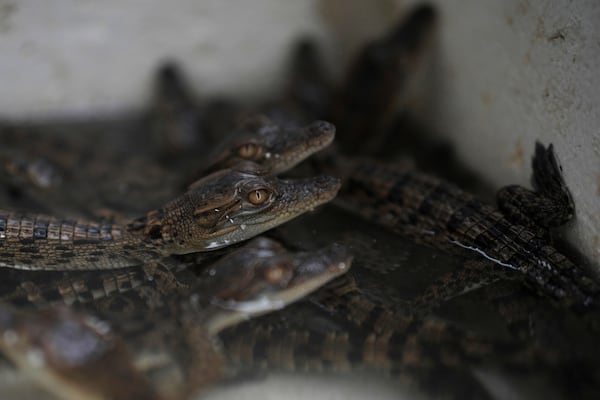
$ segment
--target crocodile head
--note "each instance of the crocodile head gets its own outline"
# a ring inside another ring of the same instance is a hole
[[[251,161],[260,165],[266,170],[272,173],[279,173],[288,170],[312,154],[326,147],[333,141],[335,134],[335,125],[324,121],[315,121],[303,127],[282,127],[275,125],[264,119],[255,118],[242,124],[239,129],[235,131],[225,139],[212,156],[203,172],[209,172],[230,167],[240,162]]]
[[[104,398],[119,399],[132,398],[159,399],[158,395],[144,376],[135,368],[134,359],[123,342],[111,332],[107,323],[82,312],[62,306],[36,310],[17,309],[0,303],[0,351],[35,382],[63,399],[97,399]]]
[[[202,279],[203,285],[200,291],[203,296],[210,292],[212,311],[207,319],[206,326],[211,334],[217,333],[223,329],[249,318],[280,309],[312,292],[331,280],[345,273],[350,267],[352,258],[344,246],[334,243],[324,248],[308,252],[292,252],[287,250],[277,242],[263,237],[259,237],[220,259],[206,270]]]
[[[215,250],[253,237],[265,231],[288,221],[334,198],[340,187],[340,182],[337,178],[322,176],[302,179],[286,180],[265,174],[257,164],[245,163],[234,168],[216,172],[194,183],[185,194],[175,199],[160,209],[150,212],[143,222],[143,234],[150,240],[159,242],[166,254],[184,254],[194,252]]]

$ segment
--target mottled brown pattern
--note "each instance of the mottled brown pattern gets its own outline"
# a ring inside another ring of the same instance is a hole
[[[492,206],[452,184],[408,167],[383,164],[369,159],[351,163],[352,167],[344,166],[346,179],[341,193],[336,203],[418,242],[460,255],[482,256],[481,260],[509,269],[522,272],[535,287],[555,298],[561,299],[567,303],[588,306],[594,302],[600,290],[597,284],[586,276],[582,268],[576,265],[552,246],[547,237],[539,233],[544,228],[534,224],[522,225]],[[550,198],[547,192],[565,192],[564,184],[550,185],[546,184],[543,189],[530,193],[531,198],[529,208],[532,213],[536,197]],[[547,174],[562,182],[555,160],[552,167],[545,164],[534,169],[534,175]],[[538,145],[534,165],[539,158],[554,159],[551,146],[546,149]],[[572,215],[568,201],[563,201],[563,214]],[[555,213],[551,220],[564,220],[555,215],[562,208],[558,206],[550,211]]]
[[[219,171],[197,182],[185,193],[159,209],[151,211],[144,217],[122,226],[100,222],[61,220],[45,216],[36,216],[0,211],[0,267],[5,267],[30,270],[83,270],[120,268],[146,264],[152,272],[161,258],[173,254],[183,254],[217,249],[249,238],[291,219],[333,198],[339,188],[339,182],[334,178],[323,176],[310,179],[294,180],[282,180],[262,173],[256,166],[246,164],[235,169]],[[264,202],[258,204],[252,203],[249,196],[256,190],[262,190]]]
[[[60,304],[67,305],[88,303],[93,301],[137,288],[147,282],[148,277],[141,268],[131,268],[133,269],[100,271],[99,273],[83,272],[65,273],[58,277],[44,282],[36,282],[32,280],[25,280],[19,283],[13,292],[2,296],[2,300],[14,303],[30,303],[39,307]],[[22,279],[28,279],[25,274]]]

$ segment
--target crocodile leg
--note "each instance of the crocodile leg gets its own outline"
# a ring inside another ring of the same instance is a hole
[[[570,193],[563,179],[552,145],[545,147],[537,141],[532,164],[532,181],[533,191],[517,185],[506,186],[498,191],[497,198],[499,209],[509,218],[516,223],[530,227],[540,227],[546,229],[560,226],[571,220],[575,213],[574,204]]]

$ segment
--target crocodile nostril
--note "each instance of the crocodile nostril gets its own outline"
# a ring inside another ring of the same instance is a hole
[[[316,177],[314,181],[316,187],[321,190],[325,191],[329,191],[338,190],[341,185],[341,179],[326,175],[321,175]]]
[[[335,127],[332,123],[325,121],[315,121],[310,125],[309,129],[313,134],[320,135],[327,133],[335,133]]]

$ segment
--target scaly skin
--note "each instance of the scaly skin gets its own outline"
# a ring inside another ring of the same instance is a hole
[[[235,169],[217,172],[193,184],[187,192],[158,209],[150,212],[145,216],[123,226],[104,223],[93,223],[81,221],[66,221],[44,216],[31,216],[8,212],[0,212],[0,266],[28,270],[82,270],[119,268],[145,264],[155,264],[162,258],[170,255],[214,250],[247,239],[287,221],[332,199],[339,188],[339,180],[324,176],[300,180],[282,180],[260,173],[255,164],[244,164]]]
[[[27,306],[32,305],[38,308],[54,305],[62,305],[85,304],[132,290],[143,285],[147,281],[148,277],[141,268],[128,268],[102,271],[71,271],[67,272],[51,271],[27,271],[15,270],[9,275],[5,273],[3,277],[2,293],[0,300],[18,306]]]
[[[362,160],[344,165],[339,169],[347,177],[342,191],[336,203],[371,220],[422,243],[441,249],[463,254],[479,255],[503,267],[522,272],[534,286],[554,298],[562,300],[568,305],[588,306],[595,301],[600,291],[597,284],[585,275],[581,269],[554,248],[547,239],[547,235],[539,234],[543,227],[525,226],[513,221],[497,209],[483,202],[452,184],[404,166],[385,165],[371,160]],[[534,166],[542,160],[553,160],[552,146],[547,149],[538,144]],[[541,169],[551,169],[549,174],[562,181],[555,162]],[[534,179],[538,176],[541,171],[534,171]],[[542,190],[531,194],[545,195]],[[572,211],[568,209],[564,212],[572,215]]]
[[[264,116],[249,117],[240,123],[239,127],[228,135],[214,151],[202,173],[206,173],[225,168],[229,168],[243,161],[251,161],[258,164],[266,171],[276,174],[287,171],[306,158],[327,146],[333,141],[335,134],[335,127],[330,123],[323,121],[315,121],[303,127],[282,127],[275,125]]]
[[[468,370],[474,366],[492,360],[497,364],[520,368],[543,365],[534,350],[517,342],[489,339],[432,318],[424,319],[413,319],[400,316],[366,301],[364,296],[350,296],[346,293],[339,299],[339,303],[333,307],[335,311],[319,312],[323,303],[316,309],[305,304],[293,305],[282,318],[271,315],[225,330],[220,336],[231,364],[250,371],[265,370],[306,371],[329,371],[344,372],[369,370],[408,378],[425,392],[436,398],[443,392],[442,398],[465,398],[464,392],[477,393],[476,398],[492,398]],[[365,311],[360,320],[342,321],[347,316],[361,314]],[[457,379],[444,382],[436,380],[436,374]],[[357,307],[361,308],[359,312],[350,311]]]
[[[336,244],[311,253],[291,253],[272,239],[258,238],[211,264],[187,293],[164,296],[152,289],[153,282],[146,282],[144,286],[125,293],[90,303],[86,308],[115,324],[110,332],[107,323],[93,325],[89,315],[59,308],[42,311],[18,311],[6,306],[0,307],[0,348],[24,370],[33,374],[42,385],[65,396],[73,392],[73,398],[97,398],[101,395],[119,399],[139,393],[140,398],[162,398],[186,398],[221,377],[226,365],[214,336],[222,330],[249,318],[279,309],[303,297],[334,278],[343,274],[350,268],[351,258],[344,247]],[[169,373],[155,375],[157,370],[168,370],[181,368],[185,381],[179,383],[168,380]],[[114,309],[111,305],[121,295],[133,300],[131,308]],[[74,355],[69,352],[80,343],[91,345],[77,354],[76,365],[71,362]],[[40,362],[38,366],[28,354],[35,352]],[[150,373],[148,381],[139,373]],[[119,341],[121,335],[129,351]],[[94,328],[99,326],[104,327],[103,331]]]
[[[556,384],[568,387],[570,378],[564,378],[566,371],[579,378],[575,382],[583,382],[597,373],[594,355],[574,354],[562,348],[577,347],[568,342],[560,346],[540,346],[527,340],[506,339],[503,335],[477,333],[436,317],[419,315],[411,307],[387,302],[380,304],[371,300],[361,287],[361,283],[351,275],[345,275],[311,295],[304,301],[291,307],[283,316],[271,315],[225,330],[220,336],[230,363],[251,371],[262,370],[311,371],[354,371],[373,370],[386,375],[397,375],[418,386],[432,398],[456,399],[469,398],[494,398],[472,374],[473,367],[489,365],[519,376],[535,375],[556,378]],[[544,333],[548,336],[572,338],[553,331]],[[521,318],[519,314],[506,310],[507,316]],[[557,311],[546,306],[547,311],[556,317]],[[530,299],[536,298],[528,293]]]
[[[222,358],[222,368],[205,360],[207,349],[202,337],[213,338],[212,347],[208,351],[217,352],[215,342],[219,333],[225,329],[247,320],[282,308],[304,297],[330,281],[346,273],[350,267],[353,258],[344,247],[335,243],[319,250],[308,252],[290,252],[273,240],[259,237],[243,247],[223,257],[206,270],[200,287],[195,288],[189,302],[184,302],[181,319],[185,334],[193,354],[187,374],[189,382],[185,397],[208,385],[206,376],[214,376],[214,370],[224,372],[226,360]],[[210,306],[200,299],[210,293]],[[219,346],[218,355],[224,357]]]

